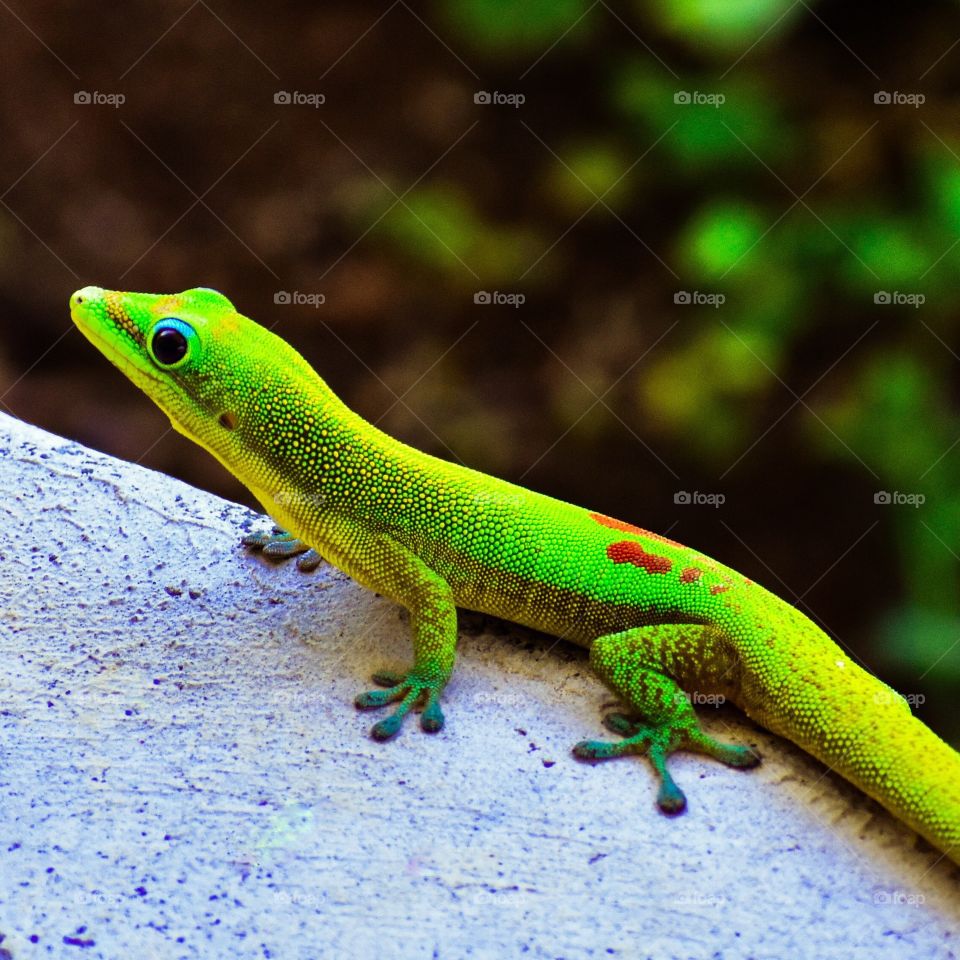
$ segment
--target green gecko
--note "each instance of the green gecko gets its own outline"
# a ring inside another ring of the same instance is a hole
[[[685,691],[722,695],[767,729],[788,738],[838,772],[960,864],[960,756],[913,715],[903,697],[861,668],[805,615],[757,584],[693,549],[643,529],[417,451],[380,431],[344,405],[302,357],[281,338],[237,312],[226,296],[205,287],[169,295],[110,291],[89,285],[71,295],[71,316],[84,335],[168,414],[173,427],[206,449],[247,486],[286,533],[252,538],[253,544],[276,556],[301,554],[309,567],[321,556],[354,579],[409,610],[414,664],[404,673],[380,672],[372,679],[383,688],[358,695],[360,709],[396,708],[372,727],[372,737],[384,741],[396,735],[411,709],[421,706],[420,727],[437,732],[445,723],[439,700],[454,667],[458,605],[564,637],[588,648],[592,669],[630,709],[605,718],[619,741],[581,741],[572,749],[582,759],[599,760],[626,754],[646,755],[659,779],[658,805],[666,814],[682,811],[687,801],[667,769],[667,758],[677,750],[697,751],[732,767],[753,767],[760,759],[749,747],[721,743],[703,730]]]

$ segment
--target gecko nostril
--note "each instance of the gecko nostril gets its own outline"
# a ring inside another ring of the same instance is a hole
[[[72,307],[77,307],[94,302],[101,298],[105,291],[98,287],[94,286],[86,286],[75,291],[70,298],[70,303]]]

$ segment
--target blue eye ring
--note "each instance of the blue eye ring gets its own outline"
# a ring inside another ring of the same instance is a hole
[[[153,361],[161,368],[167,370],[178,368],[189,360],[197,337],[195,329],[183,321],[173,317],[161,319],[152,329],[147,340],[148,351]]]

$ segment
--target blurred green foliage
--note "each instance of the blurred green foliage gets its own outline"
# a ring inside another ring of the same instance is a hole
[[[788,14],[799,15],[798,5],[791,0],[681,0],[670,4],[656,5],[655,10],[665,28],[683,39],[699,38],[704,43],[720,50],[739,49],[754,42],[757,37],[780,25]]]
[[[584,0],[525,0],[524,4],[508,0],[461,0],[443,4],[447,20],[466,40],[494,56],[540,52],[573,24],[579,22],[590,9],[590,4]]]
[[[437,188],[426,186],[415,190],[400,204],[391,196],[381,197],[382,210],[374,202],[364,213],[364,219],[378,221],[378,227],[403,255],[418,260],[458,285],[473,288],[476,284],[472,270],[463,268],[468,264],[482,264],[484,275],[494,281],[513,280],[535,254],[535,240],[525,231],[500,227],[485,220],[473,207],[468,197],[451,187]]]

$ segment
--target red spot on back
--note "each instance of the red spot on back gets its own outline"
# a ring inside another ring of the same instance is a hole
[[[730,589],[729,585],[716,585],[711,587],[710,591],[713,595],[728,591]]]
[[[680,581],[683,583],[690,583],[699,580],[702,575],[702,570],[696,567],[688,567],[683,570],[680,577]]]
[[[623,532],[636,534],[662,542],[677,547],[682,547],[682,545],[673,540],[634,525],[597,513],[590,513],[589,516],[597,522],[607,527]]]
[[[672,568],[672,561],[668,558],[646,552],[640,544],[632,541],[619,541],[609,545],[606,552],[609,559],[616,563],[631,563],[644,569],[651,574],[669,572]]]

